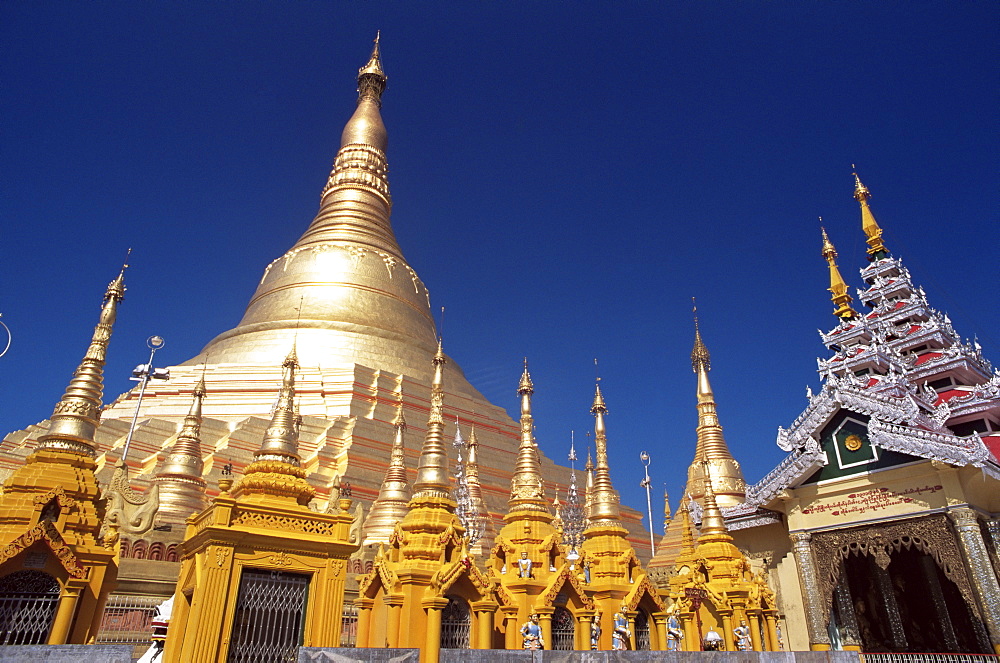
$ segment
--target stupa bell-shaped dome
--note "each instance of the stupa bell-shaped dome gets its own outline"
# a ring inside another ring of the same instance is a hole
[[[428,359],[436,350],[436,333],[427,289],[405,261],[390,224],[391,199],[388,186],[386,157],[387,135],[379,110],[386,81],[377,42],[370,59],[358,74],[358,106],[343,130],[340,150],[322,195],[319,211],[307,230],[291,249],[267,267],[239,325],[213,339],[191,363],[198,363],[206,354],[212,363],[278,365],[295,337],[300,359],[304,366],[329,366],[341,363],[358,363],[416,377],[428,377]]]

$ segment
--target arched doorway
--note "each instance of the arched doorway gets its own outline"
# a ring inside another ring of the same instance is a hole
[[[18,571],[0,578],[0,645],[23,645],[42,644],[46,642],[59,599],[60,589],[58,581],[50,575],[39,571]]]
[[[864,652],[924,652],[991,653],[985,628],[954,582],[948,578],[931,555],[915,546],[901,547],[889,554],[889,562],[884,570],[870,554],[851,554],[844,561],[840,582],[834,591],[833,612],[834,628],[842,634],[853,633]]]
[[[470,633],[471,617],[468,603],[463,599],[449,596],[447,605],[442,613],[441,634],[440,648],[444,649],[449,648],[468,649],[470,645]]]
[[[573,650],[575,641],[575,621],[571,611],[564,607],[556,607],[552,616],[552,638],[551,649],[556,650]]]
[[[649,617],[641,608],[637,613],[635,620],[635,641],[637,650],[651,650]]]

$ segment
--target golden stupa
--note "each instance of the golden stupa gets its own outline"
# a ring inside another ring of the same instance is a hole
[[[239,324],[210,341],[198,355],[170,368],[171,380],[148,383],[126,460],[132,487],[140,491],[159,485],[160,526],[168,513],[175,529],[171,534],[158,529],[142,536],[123,531],[123,557],[139,559],[155,545],[171,551],[179,543],[184,511],[198,508],[219,493],[218,481],[243,474],[250,465],[273,412],[275,392],[282,382],[282,363],[290,347],[297,347],[296,406],[301,422],[297,447],[305,480],[315,488],[314,508],[335,510],[340,483],[351,483],[354,501],[368,510],[380,494],[392,457],[399,466],[414,467],[430,405],[433,360],[438,346],[428,290],[404,257],[389,221],[392,204],[387,176],[387,133],[379,111],[386,82],[378,41],[358,75],[358,102],[342,133],[339,151],[321,194],[318,213],[292,248],[267,266]],[[475,497],[481,497],[491,517],[484,543],[502,526],[521,430],[504,409],[491,403],[471,385],[453,360],[442,365],[445,394],[444,435],[453,436],[457,419],[475,430]],[[125,393],[105,408],[94,436],[97,479],[108,482],[120,459],[139,397],[138,389]],[[49,420],[7,435],[0,456],[0,469],[18,468],[48,430]],[[406,496],[387,496],[396,513],[370,521],[361,555],[370,560]],[[639,513],[631,509],[622,509],[622,522],[641,557],[649,554]],[[538,452],[539,469],[546,486],[564,484],[570,472]],[[391,451],[402,419],[409,424],[395,454]],[[148,570],[132,569],[124,576],[142,576]],[[145,593],[146,585],[126,590]]]

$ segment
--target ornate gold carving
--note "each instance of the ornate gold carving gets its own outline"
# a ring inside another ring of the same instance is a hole
[[[330,523],[318,520],[252,512],[240,511],[232,521],[233,526],[253,527],[285,531],[293,531],[313,534],[334,535],[334,526]]]
[[[216,563],[219,568],[223,567],[226,563],[227,559],[232,552],[230,548],[226,547],[216,547]]]
[[[555,599],[566,584],[571,585],[587,610],[591,610],[595,608],[595,603],[587,593],[577,577],[575,572],[569,570],[568,564],[564,564],[564,566],[551,582],[547,591],[540,597],[540,601],[536,603],[536,608],[547,607],[553,606]]]
[[[286,552],[282,551],[271,555],[267,559],[268,563],[278,566],[292,566],[293,561]]]
[[[28,530],[13,541],[0,549],[0,565],[16,556],[40,540],[44,541],[59,560],[69,575],[74,578],[86,578],[88,573],[87,569],[81,565],[54,525],[48,521],[43,521]]]
[[[847,449],[852,452],[857,451],[862,447],[863,442],[861,438],[856,434],[851,434],[844,440],[844,444]]]
[[[66,508],[75,508],[77,505],[77,501],[65,493],[64,487],[58,486],[47,493],[40,495],[36,495],[32,500],[35,505],[39,507],[43,507],[54,499],[56,499],[59,506]]]

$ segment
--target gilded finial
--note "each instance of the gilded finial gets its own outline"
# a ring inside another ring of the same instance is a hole
[[[702,369],[707,372],[711,367],[709,352],[702,339],[700,332],[700,327],[697,312],[696,300],[692,296],[692,301],[695,331],[695,341],[691,356],[693,372],[698,373]]]
[[[600,378],[597,378],[598,381],[596,385],[594,401],[590,410],[591,413],[595,415],[599,413],[604,415],[609,414],[601,391],[599,382]]]
[[[866,241],[869,247],[867,251],[870,262],[889,256],[889,252],[882,239],[882,230],[875,219],[868,202],[871,196],[870,190],[862,184],[858,175],[854,172],[855,185],[854,198],[860,203],[862,218],[862,228],[866,235]]]
[[[587,456],[587,460],[585,466],[585,470],[589,472],[594,470],[594,466],[590,449],[588,448]]]
[[[832,294],[831,300],[835,306],[834,315],[844,320],[856,318],[858,314],[850,305],[852,299],[848,292],[848,288],[839,271],[836,261],[838,255],[824,228],[821,225],[821,232],[823,241],[822,248],[822,255],[828,263],[830,278],[830,285],[828,289]],[[819,217],[821,222],[823,217]]]
[[[369,99],[380,106],[380,98],[386,86],[387,77],[384,72],[380,56],[380,31],[378,30],[374,43],[372,52],[368,62],[363,67],[359,69],[358,82],[359,101],[363,99]]]
[[[403,409],[403,404],[402,395],[400,392],[400,397],[397,403],[396,412],[395,416],[392,422],[393,427],[405,429],[406,425]]]
[[[518,389],[518,394],[522,395],[526,394],[530,394],[534,392],[533,386],[528,369],[528,362],[526,356],[524,359],[524,367]]]

